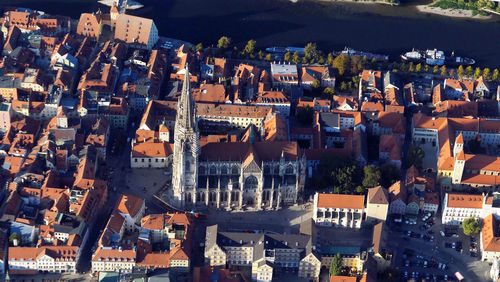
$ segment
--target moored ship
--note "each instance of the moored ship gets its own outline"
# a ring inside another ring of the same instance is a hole
[[[428,65],[435,66],[447,65],[451,66],[466,65],[473,65],[476,61],[473,59],[464,57],[456,56],[453,51],[450,56],[446,56],[444,52],[436,49],[423,51],[413,49],[413,50],[405,53],[400,57],[405,61],[420,63],[424,63]]]

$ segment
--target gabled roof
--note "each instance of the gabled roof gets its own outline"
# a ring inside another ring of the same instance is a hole
[[[360,209],[364,209],[364,203],[365,195],[356,195],[334,194],[329,194],[319,193],[318,196],[317,208],[337,208]]]
[[[482,243],[484,251],[493,252],[500,252],[500,241],[499,226],[500,222],[495,218],[493,214],[490,215],[483,219],[483,224],[481,232],[482,234]]]
[[[375,204],[389,204],[388,197],[388,191],[381,186],[380,186],[372,188],[368,189],[368,203]]]
[[[483,207],[483,203],[484,197],[481,195],[458,194],[455,193],[449,193],[444,197],[447,197],[447,207],[452,208],[469,208],[480,209]]]
[[[122,195],[119,200],[116,208],[119,212],[124,214],[128,214],[132,217],[134,217],[140,210],[143,204],[143,199],[140,198],[130,194],[126,195]]]

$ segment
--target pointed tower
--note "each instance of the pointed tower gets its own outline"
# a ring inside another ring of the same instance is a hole
[[[172,183],[174,203],[180,207],[184,207],[186,198],[196,202],[197,175],[198,162],[198,158],[200,151],[198,126],[196,116],[196,108],[190,85],[190,77],[187,64],[186,66],[182,91],[177,106],[177,113],[174,131],[174,155],[173,160]]]
[[[453,151],[453,156],[456,156],[459,152],[463,150],[464,144],[463,136],[461,132],[457,137],[456,137],[454,146]]]

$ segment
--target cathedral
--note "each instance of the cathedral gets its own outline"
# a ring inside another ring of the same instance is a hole
[[[181,95],[178,102],[174,131],[174,140],[172,164],[172,204],[180,208],[186,208],[209,207],[230,210],[250,207],[258,210],[263,209],[275,209],[280,208],[284,205],[292,205],[296,203],[297,197],[303,190],[306,176],[306,159],[296,142],[268,142],[256,141],[251,131],[247,142],[207,142],[201,147],[200,142],[200,136],[196,114],[196,107],[190,85],[189,72],[186,68]]]

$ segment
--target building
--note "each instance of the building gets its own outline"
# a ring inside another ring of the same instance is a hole
[[[244,206],[252,206],[257,209],[268,208],[280,208],[283,204],[288,205],[296,202],[298,193],[302,191],[305,180],[305,156],[301,155],[296,142],[257,142],[255,137],[248,138],[248,142],[210,142],[200,146],[198,127],[198,119],[195,112],[195,106],[190,87],[188,73],[185,77],[181,98],[178,103],[177,117],[175,121],[174,138],[172,187],[173,191],[173,204],[180,207],[198,205],[230,209],[236,208],[240,210]],[[198,111],[204,106],[198,106]]]
[[[273,107],[280,115],[286,118],[290,115],[291,103],[282,91],[266,91],[265,92],[261,92],[257,94],[257,99],[252,103],[257,106]]]
[[[492,213],[484,218],[483,223],[482,229],[480,235],[480,247],[482,256],[481,259],[482,261],[486,261],[491,263],[499,259],[500,259],[500,229],[499,231],[500,224],[499,220]]]
[[[4,102],[0,103],[0,131],[5,131],[9,129],[11,124],[11,120],[13,116],[13,112],[12,107],[10,103],[2,103]]]
[[[225,232],[219,231],[217,225],[207,226],[206,234],[204,255],[206,264],[212,266],[223,266],[227,264],[230,267],[247,266],[251,266],[252,272],[252,278],[256,280],[271,281],[274,268],[287,269],[293,271],[297,271],[300,278],[310,278],[314,279],[319,277],[320,265],[320,260],[314,255],[311,236],[307,235],[279,234],[263,234],[240,232]]]
[[[368,251],[372,258],[376,261],[377,265],[377,271],[381,272],[387,269],[391,265],[392,259],[392,254],[387,245],[389,232],[387,225],[383,221],[374,226],[373,231],[372,238],[372,242],[371,246]]]
[[[285,64],[275,63],[271,63],[271,70],[273,86],[279,88],[289,88],[292,86],[298,86],[299,82],[298,72],[297,65]]]
[[[101,30],[101,14],[89,13],[82,13],[79,20],[76,32],[77,34],[82,36],[92,38],[90,39],[96,40],[99,38]]]
[[[116,25],[114,35],[114,39],[126,43],[130,46],[136,48],[143,48],[151,50],[158,40],[159,39],[158,30],[152,19],[145,18],[124,14],[119,14],[116,20]]]
[[[386,221],[389,209],[389,199],[387,190],[381,186],[376,187],[368,189],[368,194],[365,212],[366,212],[366,218],[367,222],[374,223],[381,221]]]
[[[391,201],[389,207],[389,214],[395,214],[402,215],[406,213],[407,197],[408,197],[407,192],[406,186],[400,181],[398,181],[389,187],[390,201]]]
[[[321,225],[337,227],[360,228],[365,216],[364,206],[365,196],[361,195],[328,194],[316,193],[314,197],[314,204],[313,219],[317,225]]]
[[[452,225],[456,225],[461,226],[462,222],[466,219],[471,217],[478,218],[482,218],[482,214],[483,204],[486,198],[482,195],[470,195],[466,194],[446,193],[444,197],[443,203],[442,220],[442,224]]]
[[[76,273],[76,268],[78,247],[74,246],[43,246],[39,247],[9,247],[8,262],[9,260],[9,274],[35,274],[39,272],[60,273]]]

